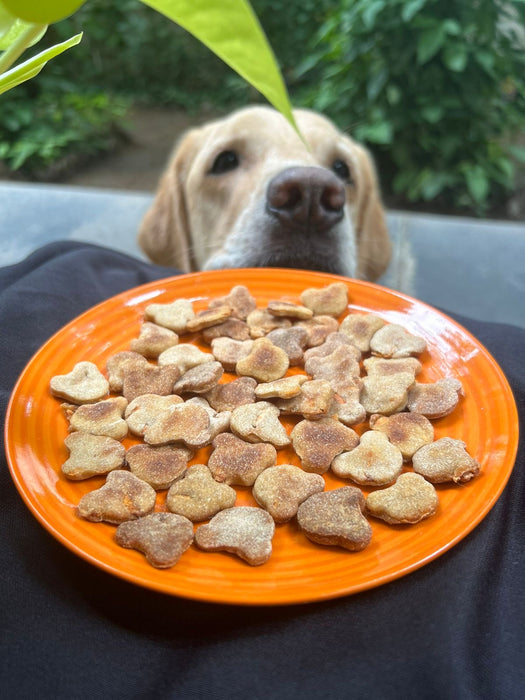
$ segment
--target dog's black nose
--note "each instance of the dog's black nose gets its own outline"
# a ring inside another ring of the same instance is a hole
[[[330,171],[320,167],[291,167],[282,171],[271,180],[267,189],[267,211],[279,219],[280,223],[288,228],[326,230],[342,219],[344,213],[345,195],[344,184]]]

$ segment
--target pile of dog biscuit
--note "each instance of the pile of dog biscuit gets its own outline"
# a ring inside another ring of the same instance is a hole
[[[252,565],[264,564],[271,555],[275,525],[293,522],[310,541],[354,551],[365,549],[373,537],[369,518],[379,518],[392,525],[416,523],[436,513],[439,503],[434,483],[465,483],[480,473],[480,464],[468,454],[463,441],[445,437],[435,441],[432,421],[453,412],[463,392],[458,379],[445,377],[431,384],[416,381],[422,366],[417,357],[426,351],[426,341],[375,315],[348,311],[348,288],[340,281],[323,287],[305,289],[298,300],[273,300],[261,309],[245,286],[239,285],[198,313],[189,299],[147,305],[139,333],[128,349],[110,356],[103,371],[90,361],[79,362],[69,373],[51,378],[50,392],[60,399],[70,430],[65,442],[70,455],[61,468],[64,476],[75,481],[105,476],[105,483],[79,498],[78,513],[83,519],[116,524],[115,540],[120,546],[141,551],[155,568],[171,568],[192,544],[202,550],[231,552]],[[250,488],[257,506],[237,505],[237,487]],[[323,475],[330,471],[341,483],[328,491]],[[199,449],[208,447],[206,463],[192,463]],[[283,464],[277,452],[293,449],[294,458]],[[131,435],[135,444],[126,449],[122,441]],[[287,416],[288,431],[280,419]]]

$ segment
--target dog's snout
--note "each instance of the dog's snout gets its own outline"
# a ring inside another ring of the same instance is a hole
[[[327,169],[316,167],[291,167],[280,172],[270,181],[267,191],[267,210],[274,216],[278,218],[281,224],[290,228],[304,228],[314,227],[319,230],[328,229],[342,219],[344,213],[345,197],[345,190],[343,185],[337,177]]]

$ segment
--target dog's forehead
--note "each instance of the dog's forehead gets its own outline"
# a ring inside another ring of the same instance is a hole
[[[274,157],[299,162],[323,162],[334,157],[337,151],[344,153],[351,147],[351,140],[343,135],[329,119],[317,113],[306,110],[294,110],[294,115],[301,137],[281,113],[269,107],[259,106],[244,108],[237,111],[225,118],[210,123],[201,129],[201,148],[196,160],[201,161],[225,149],[250,150],[257,158],[264,155],[267,161]]]

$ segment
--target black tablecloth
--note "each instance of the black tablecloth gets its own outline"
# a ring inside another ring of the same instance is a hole
[[[5,698],[47,697],[60,698],[247,698],[452,698],[525,698],[525,595],[524,452],[522,444],[511,479],[497,504],[477,528],[449,552],[414,573],[370,591],[329,602],[285,607],[237,607],[200,603],[154,593],[118,579],[81,560],[53,539],[30,514],[13,485],[4,457],[0,469],[0,695]],[[20,264],[0,270],[0,387],[3,416],[14,382],[33,353],[54,332],[88,307],[128,288],[174,274],[172,270],[153,266],[99,247],[74,243],[56,243],[39,250]],[[460,321],[494,354],[512,386],[522,421],[525,414],[525,331],[513,327],[475,322],[461,317]]]

